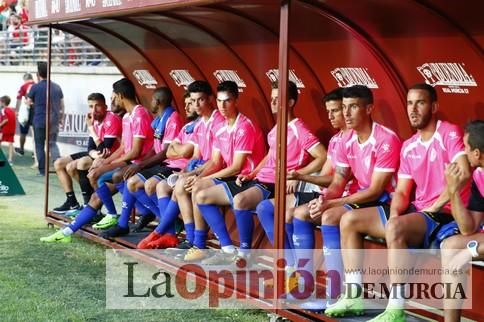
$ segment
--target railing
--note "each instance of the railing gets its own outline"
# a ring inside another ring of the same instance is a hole
[[[7,65],[30,65],[34,64],[38,61],[47,60],[48,32],[47,28],[35,28],[23,27],[25,28],[17,31],[0,31],[0,64]],[[57,66],[113,66],[111,62],[102,52],[83,40],[70,34],[53,29],[51,54],[52,58],[52,65]]]

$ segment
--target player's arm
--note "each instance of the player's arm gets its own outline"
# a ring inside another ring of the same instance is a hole
[[[203,166],[198,168],[194,170],[195,174],[199,176],[200,177],[205,177],[217,172],[218,171],[223,168],[223,160],[221,155],[220,150],[214,149],[212,151],[211,159],[206,162]]]
[[[392,198],[390,210],[390,217],[398,216],[402,214],[407,210],[410,203],[411,194],[414,183],[411,178],[407,178],[399,177],[398,180],[397,186]]]
[[[133,142],[132,149],[125,154],[121,156],[112,162],[128,162],[135,159],[139,158],[142,152],[144,142],[145,138],[139,137],[134,137]]]
[[[195,149],[193,144],[189,143],[187,143],[183,144],[175,140],[176,141],[172,141],[168,147],[167,154],[166,153],[167,158],[173,158],[171,159],[180,158],[191,158],[194,153]]]
[[[450,196],[449,192],[448,185],[446,185],[443,191],[430,207],[426,208],[425,211],[437,212],[450,201]],[[460,175],[463,181],[467,182],[470,178],[470,169],[468,161],[466,155],[460,155],[455,161],[460,170]]]
[[[290,180],[297,180],[311,183],[323,187],[327,187],[331,184],[333,177],[333,169],[331,159],[327,158],[319,174],[319,175],[302,174],[300,171],[292,171],[288,172],[287,179]]]
[[[237,175],[240,173],[247,159],[248,155],[248,153],[238,153],[236,152],[231,166],[220,169],[220,170],[212,174],[207,176],[207,178],[224,178]]]
[[[455,163],[451,163],[446,168],[445,173],[447,185],[447,189],[450,197],[451,208],[452,214],[459,227],[459,229],[463,235],[469,235],[475,232],[479,227],[484,215],[484,201],[474,182],[471,188],[471,195],[467,207],[464,203],[461,197],[460,192],[462,188],[466,183],[467,181],[461,173],[460,167]]]
[[[345,187],[347,183],[350,179],[352,175],[351,167],[340,166],[342,165],[337,165],[331,182],[326,191],[324,198],[327,200],[340,198],[344,191]]]

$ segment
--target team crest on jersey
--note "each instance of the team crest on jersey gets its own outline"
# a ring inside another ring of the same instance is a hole
[[[460,87],[476,87],[477,83],[471,74],[468,73],[464,67],[466,65],[462,63],[425,63],[420,66],[417,66],[417,69],[424,79],[426,83],[434,87],[437,86],[446,86],[441,89],[445,93],[468,94],[470,89]]]
[[[384,152],[389,152],[390,150],[390,145],[387,143],[386,143],[382,145],[382,148]]]
[[[458,138],[456,131],[452,131],[448,134],[449,138],[454,139]]]

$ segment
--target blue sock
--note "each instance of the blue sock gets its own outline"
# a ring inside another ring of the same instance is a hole
[[[195,226],[193,222],[191,223],[185,223],[184,225],[186,234],[186,238],[188,241],[189,242],[193,244],[194,240],[194,234]]]
[[[155,230],[156,232],[161,234],[166,233],[175,234],[174,227],[174,223],[180,212],[179,207],[177,202],[166,197],[169,201],[164,212],[162,213],[161,214],[160,222],[158,226],[157,226]]]
[[[206,242],[208,234],[208,231],[204,230],[195,230],[194,233],[194,238],[193,243],[197,248],[202,249],[206,248]]]
[[[257,205],[256,212],[260,222],[268,238],[272,245],[274,245],[274,205],[268,200],[264,200]],[[285,254],[286,264],[289,266],[294,266],[295,259],[294,261],[293,247],[290,241],[289,236],[292,238],[293,230],[293,225],[286,223],[285,225],[286,231],[286,235],[284,241]]]
[[[314,227],[312,223],[304,221],[294,218],[293,221],[294,228],[293,239],[294,246],[296,258],[297,259],[296,266],[299,270],[303,268],[308,271],[312,273],[313,267],[313,263],[314,235],[313,231]],[[302,264],[306,262],[305,266]]]
[[[133,193],[139,203],[143,205],[143,207],[147,209],[158,217],[160,216],[160,211],[158,207],[158,199],[156,203],[153,203],[153,202],[152,198],[148,197],[144,189],[140,189]]]
[[[161,214],[162,215],[163,215],[169,202],[171,199],[170,197],[166,196],[158,199],[158,203],[157,201],[160,216],[157,216],[160,221]]]
[[[123,228],[129,228],[128,224],[130,217],[135,201],[135,197],[128,189],[124,189],[122,196],[122,207],[121,214],[118,220],[118,226],[122,227]]]
[[[139,201],[137,199],[134,204],[134,206],[136,209],[137,214],[141,216],[144,216],[151,213],[151,212],[148,208],[144,207],[146,206]]]
[[[198,204],[199,209],[203,217],[208,224],[219,240],[222,247],[229,246],[233,245],[226,227],[223,214],[218,206],[211,204]]]
[[[327,299],[336,299],[340,295],[342,287],[342,282],[344,275],[340,239],[340,231],[339,226],[331,225],[322,225],[321,228],[323,243],[323,249],[325,265],[328,273],[330,274],[329,280],[331,285],[326,287],[327,293]],[[335,281],[332,284],[331,281]]]
[[[116,188],[121,194],[124,193],[125,183],[123,180],[122,182],[116,183],[114,184]]]
[[[111,192],[106,184],[101,185],[96,191],[97,194],[108,211],[109,214],[116,215],[117,213],[112,197]]]
[[[68,225],[69,228],[74,232],[78,230],[84,225],[89,223],[96,214],[97,210],[93,208],[89,205],[88,205],[82,209],[80,213],[76,216],[75,220]]]
[[[289,248],[294,249],[293,241],[294,227],[293,223],[292,222],[290,223],[285,223],[285,230],[288,246],[289,244]]]
[[[239,232],[240,250],[246,250],[251,249],[252,237],[253,236],[254,224],[253,215],[251,210],[244,210],[234,209],[234,214],[236,221],[238,232]]]

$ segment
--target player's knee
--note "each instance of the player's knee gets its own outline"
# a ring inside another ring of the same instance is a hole
[[[341,231],[349,231],[353,230],[358,227],[359,221],[358,214],[352,211],[347,211],[341,218],[340,223],[340,227]]]
[[[233,200],[234,208],[235,209],[250,209],[251,203],[251,201],[249,197],[244,193],[240,193],[235,196]]]
[[[341,212],[335,209],[327,209],[322,215],[321,220],[321,224],[324,225],[339,225],[341,217]]]
[[[405,231],[404,230],[404,225],[402,224],[402,220],[399,219],[399,217],[394,217],[389,219],[386,225],[385,230],[385,238],[388,244],[399,240],[404,238]]]
[[[195,193],[193,193],[194,199],[197,204],[206,204],[210,203],[211,199],[211,196],[209,192],[205,189],[202,189]]]
[[[112,179],[114,184],[119,183],[120,183],[124,180],[123,177],[124,173],[121,171],[117,171],[113,174]]]
[[[137,175],[133,176],[127,180],[126,185],[129,191],[132,192],[136,192],[138,183],[141,180],[136,176]]]
[[[155,193],[157,188],[156,187],[159,182],[157,179],[151,178],[144,183],[144,189],[147,195],[151,195]]]
[[[77,169],[80,170],[88,170],[92,164],[91,158],[85,157],[78,160],[77,165]]]
[[[298,220],[307,221],[310,219],[309,210],[305,207],[298,207],[294,209],[293,214],[293,218],[297,218]]]
[[[162,182],[158,182],[156,186],[156,192],[158,196],[168,196],[172,192],[172,188],[165,182],[167,181],[160,181]]]
[[[71,162],[67,164],[66,167],[65,166],[67,172],[71,177],[74,176],[74,175],[76,171],[76,164],[73,162]]]
[[[98,207],[102,202],[97,193],[93,193],[91,196],[89,203],[90,206],[94,208]]]
[[[66,160],[63,158],[58,158],[54,163],[54,169],[57,171],[61,170],[65,168],[67,164]]]

